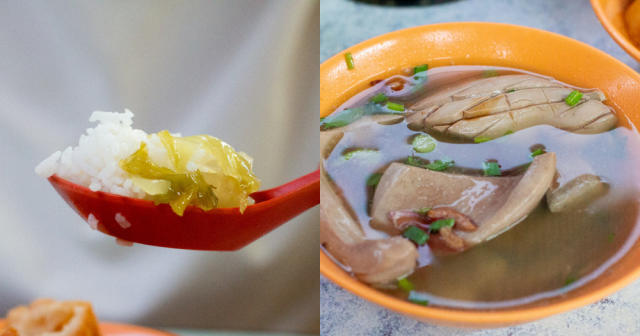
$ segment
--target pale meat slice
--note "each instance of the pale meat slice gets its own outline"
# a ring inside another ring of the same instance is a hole
[[[466,139],[482,136],[493,138],[522,129],[541,124],[545,124],[569,131],[581,133],[596,133],[605,131],[615,126],[617,119],[612,109],[603,103],[605,97],[603,93],[597,90],[583,92],[583,96],[579,103],[571,107],[563,101],[575,89],[566,87],[551,79],[529,75],[505,75],[467,82],[440,90],[410,106],[413,112],[406,118],[410,128],[437,132]]]
[[[494,177],[472,176],[433,171],[398,163],[391,164],[384,173],[376,189],[372,206],[372,226],[393,234],[399,233],[387,216],[390,211],[409,209],[418,209],[426,207],[451,207],[472,219],[478,227],[476,231],[468,232],[454,230],[456,234],[465,241],[466,248],[470,247],[497,236],[522,220],[536,207],[549,188],[554,178],[556,158],[554,153],[547,153],[535,157],[525,173],[518,176]]]
[[[360,225],[346,206],[344,201],[337,192],[338,188],[330,182],[321,164],[320,191],[320,236],[321,244],[330,252],[332,256],[349,269],[357,278],[366,283],[379,287],[393,287],[397,279],[413,272],[417,263],[418,253],[415,245],[401,237],[394,237],[386,239],[367,240]],[[372,121],[380,123],[393,123],[402,120],[402,116],[388,115],[375,115],[365,117],[347,126],[326,131],[320,132],[320,143],[321,163],[326,159],[343,136],[345,131],[352,130],[369,125]]]
[[[432,93],[426,97],[412,105],[412,110],[417,111],[422,110],[430,106],[439,106],[452,101],[466,98],[493,95],[497,92],[542,87],[560,87],[561,85],[546,78],[528,75],[504,75],[506,76],[493,77],[476,80],[467,80],[446,86]],[[499,89],[494,85],[500,85]]]
[[[343,204],[344,203],[322,171],[320,183],[320,236],[321,244],[341,263],[349,268],[354,275],[362,281],[380,287],[392,287],[397,279],[412,273],[417,263],[418,253],[416,247],[409,241],[401,237],[394,237],[386,239],[372,240],[367,240],[360,226]]]
[[[567,211],[589,203],[599,197],[604,195],[608,189],[608,184],[602,181],[598,176],[591,174],[583,174],[556,188],[550,188],[546,196],[547,204],[549,209],[552,213]]]

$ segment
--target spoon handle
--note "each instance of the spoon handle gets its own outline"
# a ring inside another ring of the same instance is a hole
[[[319,169],[315,171],[277,187],[270,189],[256,192],[250,195],[257,203],[266,201],[275,198],[285,197],[289,198],[291,197],[296,198],[302,196],[303,194],[308,195],[307,198],[312,197],[315,190],[317,200],[314,205],[319,204]]]

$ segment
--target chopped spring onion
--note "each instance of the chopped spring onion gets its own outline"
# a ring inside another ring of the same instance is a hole
[[[431,163],[418,157],[414,156],[409,156],[404,163],[413,166],[436,171],[443,171],[454,165],[454,161],[449,159],[437,160]]]
[[[499,164],[496,162],[488,161],[484,161],[483,164],[484,175],[487,176],[500,176],[501,172]]]
[[[343,154],[343,159],[347,160],[351,159],[357,156],[368,154],[376,153],[379,151],[375,149],[359,148],[360,149],[355,149],[347,152]]]
[[[433,208],[429,207],[424,207],[413,211],[416,213],[421,215],[425,215]]]
[[[425,65],[414,68],[414,72],[413,79],[415,80],[413,88],[411,90],[412,94],[422,89],[426,83],[427,81],[428,74],[427,69],[428,71],[428,67],[425,63]],[[423,69],[425,70],[420,70]]]
[[[607,238],[609,242],[614,242],[615,238],[615,233],[609,233],[608,237]]]
[[[388,99],[388,97],[383,93],[378,93],[378,94],[374,96],[369,100],[374,103],[379,104],[386,102]]]
[[[487,69],[489,70],[484,70],[482,76],[485,78],[494,77],[499,75],[498,71],[494,69]]]
[[[493,140],[492,138],[485,136],[479,136],[474,138],[474,143],[482,143]]]
[[[451,218],[446,218],[448,219],[443,219],[437,220],[431,223],[429,227],[432,232],[436,232],[440,230],[441,228],[446,227],[453,227],[455,223],[455,219]]]
[[[545,152],[544,148],[538,148],[531,152],[530,157],[533,158],[536,156],[540,155],[545,153]]]
[[[332,114],[328,116],[323,119],[321,124],[321,128],[325,130],[345,126],[349,124],[362,117],[365,112],[365,108],[349,108]]]
[[[577,280],[577,277],[573,275],[569,275],[565,280],[565,282],[564,286],[568,286],[570,285]]]
[[[349,70],[351,70],[355,68],[353,57],[351,53],[349,52],[348,52],[344,54],[346,63]]]
[[[394,111],[390,111],[383,106],[372,102],[370,102],[362,106],[354,107],[335,112],[321,120],[321,130],[326,130],[345,126],[357,120],[366,115],[387,114],[399,114]]]
[[[431,163],[426,165],[425,168],[435,171],[443,171],[454,165],[454,161],[452,160],[445,159],[441,160],[437,160]]]
[[[429,301],[424,297],[418,293],[414,291],[411,291],[409,294],[408,301],[412,302],[412,303],[420,305],[425,306],[429,305]]]
[[[510,89],[505,92],[507,93],[511,93],[517,91],[514,89]]]
[[[406,159],[405,163],[409,165],[422,168],[426,168],[426,164],[425,161],[415,156],[410,156]]]
[[[412,145],[415,152],[422,153],[428,153],[432,151],[436,148],[436,144],[434,139],[430,136],[426,134],[419,134],[413,138]]]
[[[509,135],[514,133],[514,131],[510,130],[509,130],[505,132],[504,136]]]
[[[391,102],[387,102],[386,107],[390,110],[394,111],[403,112],[405,111],[405,108],[403,104],[400,104]]]
[[[575,106],[581,99],[583,95],[583,93],[579,91],[575,90],[574,90],[566,97],[565,101],[567,105],[571,106]]]
[[[429,238],[429,234],[423,230],[417,227],[413,226],[409,226],[408,228],[404,230],[403,235],[406,238],[412,241],[418,245],[419,246],[424,245],[427,241]]]
[[[412,282],[406,278],[402,278],[397,280],[397,287],[406,292],[411,292],[414,288],[414,286]]]
[[[414,67],[414,74],[415,74],[429,70],[428,69],[428,64],[425,64],[421,65]]]
[[[374,187],[378,184],[382,176],[382,174],[380,173],[374,173],[367,179],[366,184],[367,186]]]

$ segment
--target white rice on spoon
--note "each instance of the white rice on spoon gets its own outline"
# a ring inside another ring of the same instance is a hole
[[[99,123],[94,128],[90,128],[80,137],[79,144],[54,153],[35,168],[37,174],[45,178],[55,175],[95,191],[101,191],[131,197],[153,199],[162,203],[169,203],[177,214],[181,215],[187,205],[195,205],[205,210],[217,207],[239,207],[241,212],[254,201],[248,196],[259,189],[260,181],[252,172],[252,158],[242,152],[236,152],[230,145],[219,139],[206,135],[197,135],[186,137],[164,131],[152,134],[133,128],[133,113],[126,109],[124,113],[94,111],[88,121]]]
[[[35,168],[35,172],[42,177],[47,178],[55,174],[74,183],[88,187],[93,191],[102,191],[131,197],[142,198],[146,195],[141,189],[133,184],[125,171],[121,169],[118,163],[136,151],[142,142],[146,142],[151,158],[157,162],[167,161],[167,153],[156,134],[149,136],[145,131],[132,128],[134,114],[128,110],[123,113],[94,111],[88,121],[99,123],[93,128],[87,129],[86,134],[81,135],[77,146],[73,147],[69,146],[64,151],[57,151],[43,161]]]

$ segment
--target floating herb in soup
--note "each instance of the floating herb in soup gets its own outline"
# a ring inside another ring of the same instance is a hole
[[[631,182],[633,168],[627,143],[637,138],[635,131],[618,126],[618,118],[601,91],[576,88],[549,78],[514,69],[473,66],[455,66],[429,69],[425,66],[409,70],[410,76],[395,76],[372,83],[372,87],[355,96],[321,123],[321,242],[324,249],[360,280],[415,303],[476,309],[495,308],[529,303],[560,295],[585,283],[602,272],[623,253],[625,243],[636,238],[632,232],[637,220],[637,187]]]

